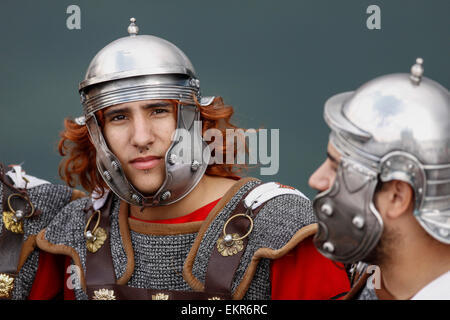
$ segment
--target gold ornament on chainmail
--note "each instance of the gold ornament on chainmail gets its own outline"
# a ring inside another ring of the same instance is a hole
[[[237,214],[229,218],[226,222],[223,228],[223,235],[218,239],[216,243],[218,251],[222,256],[232,256],[243,250],[244,246],[242,241],[252,232],[253,228],[253,220],[248,214],[242,213],[241,214]],[[238,233],[230,234],[226,234],[226,228],[230,221],[240,216],[248,218],[250,222],[250,227],[248,231],[244,236],[240,237]]]
[[[116,298],[113,290],[104,289],[100,289],[95,291],[94,290],[94,294],[92,298],[94,300],[116,300]]]
[[[14,278],[6,274],[2,273],[0,273],[0,298],[9,298],[11,293],[14,286]]]
[[[219,238],[217,241],[217,248],[219,252],[222,256],[231,256],[238,253],[239,252],[243,249],[243,241],[239,238],[239,234],[235,233],[233,234],[228,234]]]
[[[24,233],[23,228],[23,220],[17,221],[14,220],[15,214],[12,212],[8,211],[4,211],[3,214],[3,222],[5,226],[6,229],[14,233],[18,233],[22,234]]]
[[[85,227],[84,233],[86,240],[86,245],[88,250],[93,253],[97,252],[103,245],[107,238],[107,234],[105,230],[103,228],[99,227],[100,220],[101,218],[101,214],[99,210],[96,210],[88,220],[88,221]],[[97,221],[95,226],[93,230],[92,231],[88,230],[88,228],[93,218],[97,213],[98,216]]]
[[[24,218],[29,218],[34,215],[35,210],[34,206],[29,199],[25,196],[21,194],[15,193],[17,194],[12,194],[8,197],[7,202],[10,211],[4,211],[2,215],[2,219],[6,229],[14,233],[24,234],[23,226],[23,222]],[[27,202],[28,206],[31,211],[29,215],[25,215],[22,209],[15,210],[12,206],[11,201],[14,197],[22,199]]]

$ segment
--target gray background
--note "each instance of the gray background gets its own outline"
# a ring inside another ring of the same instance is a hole
[[[59,183],[57,168],[60,158],[55,148],[64,118],[82,115],[77,86],[94,54],[108,43],[126,34],[130,16],[136,17],[141,34],[153,34],[169,40],[181,48],[191,59],[201,80],[202,92],[207,95],[219,95],[235,108],[234,122],[243,127],[280,128],[280,169],[277,175],[259,177],[266,181],[275,180],[298,188],[311,198],[316,193],[307,186],[308,177],[323,160],[329,131],[322,118],[323,104],[328,97],[339,92],[353,90],[366,81],[383,74],[397,72],[408,72],[418,55],[424,58],[425,75],[449,88],[449,61],[450,0],[402,1],[366,1],[362,0],[346,1],[326,0],[270,1],[229,0],[225,1],[98,1],[0,1],[0,161],[7,164],[23,162],[28,173]],[[381,7],[381,30],[367,30],[366,25],[366,7],[375,3]],[[66,26],[66,9],[71,3],[81,7],[81,30],[68,30]],[[258,176],[259,170],[252,170],[250,174]]]

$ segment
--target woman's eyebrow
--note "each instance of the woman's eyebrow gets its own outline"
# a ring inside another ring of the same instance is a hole
[[[147,109],[159,107],[167,107],[171,106],[171,103],[163,101],[159,102],[152,102],[147,104],[142,107],[145,109]]]
[[[125,107],[123,108],[121,108],[110,110],[105,111],[104,115],[105,117],[109,117],[114,115],[123,113],[127,113],[131,110],[129,108]]]
[[[339,164],[339,161],[334,157],[327,151],[327,156],[331,161],[337,165]]]

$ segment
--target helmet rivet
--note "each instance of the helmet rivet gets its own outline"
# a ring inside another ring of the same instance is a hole
[[[197,160],[193,160],[191,166],[192,171],[197,171],[200,166],[200,164]]]
[[[86,124],[86,121],[85,116],[81,116],[74,119],[74,120],[77,125],[82,126]]]
[[[449,233],[449,230],[442,228],[439,229],[439,234],[443,237],[448,237]]]
[[[140,203],[141,201],[140,195],[139,197],[137,194],[133,194],[132,197],[132,198],[135,202]]]
[[[169,164],[174,165],[176,162],[177,158],[176,154],[170,154],[168,158],[168,160]]]
[[[352,221],[353,225],[357,227],[358,229],[362,229],[364,226],[364,222],[365,224],[364,218],[359,215],[358,215],[354,217]]]
[[[333,209],[331,205],[327,203],[326,203],[322,205],[320,211],[321,209],[321,213],[322,212],[328,216],[332,216],[333,212]]]
[[[109,181],[111,181],[112,178],[110,173],[108,171],[104,171],[103,174],[105,178]]]
[[[167,191],[164,192],[161,196],[161,200],[164,201],[170,198],[171,196],[171,192],[167,190]]]
[[[333,253],[335,249],[333,244],[332,243],[327,241],[323,245],[323,249],[328,252],[331,253]]]
[[[116,161],[112,161],[111,166],[112,164],[112,166],[115,171],[119,171],[120,166],[119,165]]]
[[[80,98],[82,105],[86,100],[86,94],[82,91],[80,94]]]

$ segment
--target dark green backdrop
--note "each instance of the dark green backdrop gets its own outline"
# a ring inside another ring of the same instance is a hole
[[[322,119],[323,104],[328,97],[336,93],[355,89],[364,82],[379,75],[395,72],[408,72],[417,55],[424,58],[425,75],[449,88],[450,52],[450,0],[339,1],[335,0],[259,1],[232,0],[222,1],[172,1],[168,0],[148,1],[0,1],[0,161],[6,163],[23,163],[27,172],[54,182],[59,182],[57,168],[60,158],[55,150],[64,117],[81,115],[77,86],[94,54],[112,40],[127,35],[126,30],[130,16],[136,16],[141,34],[153,34],[169,40],[181,48],[191,59],[201,80],[203,94],[220,95],[236,109],[235,122],[244,127],[280,128],[280,169],[277,175],[260,177],[266,181],[275,180],[297,187],[310,197],[316,194],[307,185],[308,177],[324,158],[329,131]],[[81,30],[68,30],[66,26],[66,9],[71,3],[81,7]],[[368,30],[366,26],[366,9],[371,3],[381,7],[381,30]]]

